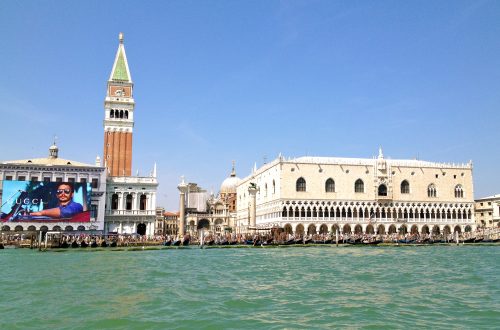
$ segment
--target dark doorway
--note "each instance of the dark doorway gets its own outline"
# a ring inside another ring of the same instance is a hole
[[[146,233],[146,224],[142,223],[141,223],[137,225],[137,234],[141,235],[145,235]]]
[[[210,228],[210,224],[209,220],[205,219],[200,219],[202,220],[199,220],[197,227],[198,230],[202,229],[206,229],[209,230]]]

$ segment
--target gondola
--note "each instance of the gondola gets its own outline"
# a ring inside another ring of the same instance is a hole
[[[190,238],[188,237],[184,238],[182,241],[182,245],[185,246],[189,246],[190,240]]]
[[[404,238],[406,239],[402,239],[398,240],[398,243],[403,244],[412,244],[416,242],[416,239],[412,239]]]
[[[69,246],[70,245],[66,242],[68,241],[63,241],[60,246],[62,248],[68,248]]]
[[[74,248],[78,248],[79,246],[78,242],[75,240],[73,242],[72,240],[71,247]]]
[[[110,243],[110,247],[116,247],[117,245],[117,241],[115,240]]]
[[[175,240],[174,241],[172,244],[172,246],[180,246],[182,241],[179,239]]]
[[[88,243],[84,241],[81,241],[80,246],[82,248],[87,248],[88,247]]]
[[[94,240],[93,240],[90,245],[91,248],[97,248],[98,246],[97,242]]]
[[[0,245],[0,249],[4,249],[4,246],[1,242]]]
[[[106,241],[105,240],[101,242],[101,247],[107,247],[108,245]]]
[[[301,238],[297,239],[294,240],[294,244],[303,244],[304,242],[305,241]]]
[[[171,246],[172,242],[171,240],[168,240],[164,242],[163,245],[166,246]]]
[[[375,240],[363,240],[362,243],[364,245],[377,245],[383,242],[381,241],[383,240],[377,239],[373,239]]]
[[[304,244],[311,244],[313,242],[312,238],[309,238],[304,240]]]
[[[464,239],[458,241],[461,243],[473,243],[475,242],[475,238],[467,238],[469,239]]]
[[[350,238],[345,242],[348,244],[353,245],[357,245],[362,244],[362,238],[360,237],[356,238]]]
[[[274,241],[273,238],[270,238],[266,240],[261,243],[261,245],[272,245],[273,241]]]

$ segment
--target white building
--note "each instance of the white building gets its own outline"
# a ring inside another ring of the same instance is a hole
[[[476,221],[477,225],[481,227],[488,228],[500,227],[500,195],[495,195],[486,197],[475,200],[475,213]]]
[[[255,226],[260,227],[280,226],[289,232],[300,233],[320,233],[335,232],[378,233],[411,232],[416,233],[466,231],[475,230],[472,167],[472,163],[464,164],[454,164],[436,163],[417,160],[399,160],[385,159],[380,149],[378,158],[369,159],[357,158],[305,157],[286,159],[281,156],[270,163],[266,164],[241,180],[237,189],[237,230],[245,232],[251,224],[252,216],[252,208],[255,208]],[[255,193],[255,207],[252,206],[251,193]]]

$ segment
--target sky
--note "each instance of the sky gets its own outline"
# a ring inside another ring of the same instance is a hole
[[[333,1],[218,0],[214,1],[75,1],[24,1],[2,0],[0,4],[0,160],[46,157],[55,135],[61,158],[93,164],[103,152],[104,98],[118,44],[118,33],[122,32],[134,89],[135,103],[133,149],[133,174],[149,175],[156,161],[159,181],[157,205],[172,211],[178,210],[179,198],[177,187],[181,176],[216,194],[223,180],[230,175],[233,160],[240,178],[248,176],[252,168],[274,160],[280,153],[285,157],[315,156],[369,158],[376,157],[381,146],[387,159],[418,159],[435,162],[462,163],[473,161],[474,198],[500,194],[500,147],[500,1]]]

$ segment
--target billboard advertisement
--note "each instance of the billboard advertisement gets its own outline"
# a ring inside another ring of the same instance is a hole
[[[56,182],[22,181],[3,181],[3,188],[0,221],[5,222],[9,222],[13,221],[20,222],[90,222],[91,188],[90,183]]]

